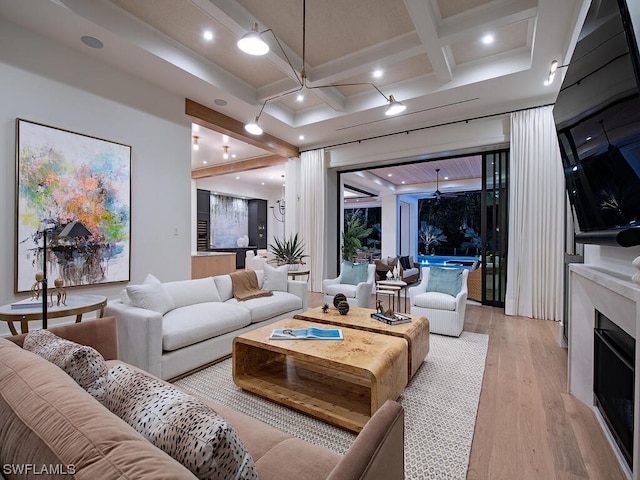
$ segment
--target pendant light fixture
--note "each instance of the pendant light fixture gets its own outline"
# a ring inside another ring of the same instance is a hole
[[[223,159],[225,159],[225,160],[229,158],[229,156],[228,152],[229,146],[225,145],[223,147]]]
[[[390,116],[396,115],[402,112],[406,109],[405,105],[398,101],[391,95],[387,96],[374,84],[370,82],[342,83],[338,83],[315,86],[309,86],[307,83],[307,77],[305,68],[306,62],[306,0],[303,0],[302,49],[302,68],[299,75],[275,34],[271,29],[260,31],[257,22],[254,22],[250,31],[243,35],[237,43],[238,47],[244,52],[253,55],[264,55],[270,51],[269,45],[265,41],[263,35],[269,31],[275,40],[292,70],[299,87],[281,94],[268,98],[264,101],[258,114],[253,121],[245,124],[245,130],[254,135],[261,135],[263,131],[258,122],[265,107],[268,102],[299,91],[304,89],[308,90],[322,88],[327,88],[347,86],[360,86],[365,85],[370,86],[380,93],[388,104],[385,115]]]

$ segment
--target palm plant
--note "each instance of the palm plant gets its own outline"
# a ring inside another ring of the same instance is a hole
[[[441,242],[445,242],[447,240],[447,236],[444,234],[442,229],[436,226],[428,224],[424,221],[421,222],[421,227],[419,231],[419,236],[420,240],[424,243],[427,254],[432,246],[438,246]]]
[[[360,217],[357,213],[346,219],[346,223],[344,231],[342,235],[342,256],[344,260],[351,261],[357,256],[357,251],[362,248],[362,241],[370,235],[372,231],[372,227],[368,229]]]
[[[469,250],[473,248],[477,255],[480,250],[482,246],[482,239],[480,235],[472,228],[468,226],[464,228],[464,235],[467,240],[460,245],[465,251],[468,255]]]
[[[277,238],[274,239],[274,244],[269,244],[269,248],[275,257],[268,262],[274,262],[280,264],[288,264],[292,265],[297,264],[304,264],[303,258],[310,256],[305,254],[304,253],[304,242],[299,238],[297,233],[282,241]]]

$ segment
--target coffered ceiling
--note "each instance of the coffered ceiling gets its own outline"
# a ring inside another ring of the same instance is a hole
[[[302,69],[303,43],[303,0],[0,0],[0,17],[126,71],[223,114],[243,124],[255,118],[266,100],[260,123],[265,132],[303,149],[383,135],[550,103],[554,103],[560,81],[547,87],[543,84],[553,58],[564,64],[586,0],[306,0],[305,54],[307,85],[301,89],[297,79]],[[202,150],[211,152],[212,163],[236,162],[267,154],[259,149],[245,147],[231,139],[229,153],[236,153],[236,159],[218,159],[214,152],[222,152],[221,134],[212,135],[210,146],[203,139],[199,142]],[[272,31],[262,34],[272,50],[266,56],[254,57],[240,52],[235,43],[255,23]],[[384,114],[389,94],[408,106],[399,116],[387,118]],[[89,35],[103,42],[103,49],[89,48],[79,38]],[[383,95],[370,85],[332,86],[336,84],[373,82]],[[194,155],[194,168],[203,166],[202,159]],[[488,34],[493,41],[482,42]]]

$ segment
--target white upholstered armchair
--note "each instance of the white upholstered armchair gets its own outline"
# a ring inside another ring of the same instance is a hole
[[[462,280],[459,292],[455,296],[437,291],[426,291],[429,280],[430,267],[423,267],[421,283],[414,287],[409,288],[408,292],[410,299],[410,314],[424,316],[430,321],[430,333],[434,333],[459,337],[463,329],[468,292],[467,287],[468,270],[462,268]]]
[[[370,304],[375,278],[375,264],[367,264],[367,274],[366,281],[360,282],[356,284],[343,283],[344,268],[339,277],[332,279],[323,279],[322,288],[324,295],[324,302],[332,305],[333,297],[338,293],[342,293],[347,297],[347,301],[350,305],[367,308]]]

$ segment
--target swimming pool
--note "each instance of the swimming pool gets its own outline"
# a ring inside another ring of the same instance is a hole
[[[459,256],[423,255],[419,255],[417,259],[421,266],[455,267],[463,267],[470,270],[474,262],[478,261],[478,257],[468,256]]]

